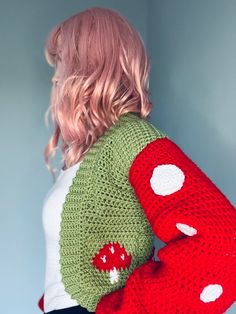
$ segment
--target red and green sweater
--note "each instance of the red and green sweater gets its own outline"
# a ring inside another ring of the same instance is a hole
[[[234,207],[222,192],[186,154],[169,137],[146,120],[142,119],[135,113],[125,113],[101,136],[87,153],[73,181],[65,201],[63,210],[60,237],[60,257],[62,280],[66,290],[80,305],[97,314],[176,314],[223,314],[236,299],[236,211]],[[158,261],[152,257],[154,235],[167,245],[157,252]],[[40,303],[43,307],[43,298]]]

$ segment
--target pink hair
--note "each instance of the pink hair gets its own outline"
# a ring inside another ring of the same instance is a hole
[[[52,169],[49,163],[49,155],[54,155],[60,137],[62,141],[61,149],[64,162],[67,168],[82,160],[84,156],[94,143],[111,125],[115,123],[122,114],[129,112],[136,112],[141,118],[146,119],[152,109],[152,104],[148,98],[148,76],[150,68],[150,62],[141,37],[131,24],[117,12],[108,8],[93,7],[72,16],[54,27],[48,35],[45,48],[46,59],[50,66],[56,67],[58,59],[60,60],[62,68],[59,86],[52,86],[50,105],[46,113],[50,110],[55,129],[44,151],[45,161],[48,169],[53,173],[56,169]]]

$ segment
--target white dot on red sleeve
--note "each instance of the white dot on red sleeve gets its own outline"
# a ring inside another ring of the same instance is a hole
[[[162,196],[169,195],[181,189],[183,185],[184,179],[185,181],[185,176],[183,172],[180,168],[173,164],[165,164],[163,165],[158,165],[158,166],[154,168],[152,176],[150,180],[150,184],[155,194],[162,195]]]
[[[176,225],[177,229],[178,229],[183,233],[189,236],[193,236],[193,235],[197,234],[197,230],[194,228],[186,224],[180,223],[176,223]]]
[[[205,303],[211,302],[216,300],[216,299],[220,297],[220,296],[223,292],[223,289],[221,285],[217,284],[210,284],[205,287],[204,288],[200,295],[200,299]]]

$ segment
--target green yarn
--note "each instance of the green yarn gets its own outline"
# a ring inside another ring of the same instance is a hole
[[[60,244],[60,261],[62,280],[65,287],[65,291],[83,307],[90,311],[95,312],[96,306],[102,296],[125,286],[127,279],[135,268],[146,261],[152,252],[154,234],[148,221],[128,179],[129,170],[135,157],[148,143],[157,138],[168,136],[156,128],[149,122],[142,119],[134,113],[126,113],[119,117],[119,120],[106,131],[94,144],[86,154],[73,180],[65,199],[61,215]],[[119,271],[119,282],[111,283],[109,277],[109,271],[99,271],[92,263],[92,259],[106,243],[118,242],[132,258],[130,266]]]

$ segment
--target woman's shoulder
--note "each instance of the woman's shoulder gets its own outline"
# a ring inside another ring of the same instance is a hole
[[[146,119],[141,118],[137,113],[129,112],[120,117],[116,125],[114,134],[115,142],[114,149],[121,148],[125,149],[129,151],[133,149],[138,151],[139,150],[150,142],[158,138],[168,137],[168,135],[162,130],[156,126]]]
[[[119,118],[118,122],[114,128],[114,131],[108,142],[109,146],[110,153],[108,155],[110,156],[111,164],[110,169],[120,169],[120,173],[127,173],[135,158],[148,144],[157,139],[168,137],[166,133],[164,132],[147,120],[144,119],[133,113],[128,113]]]

